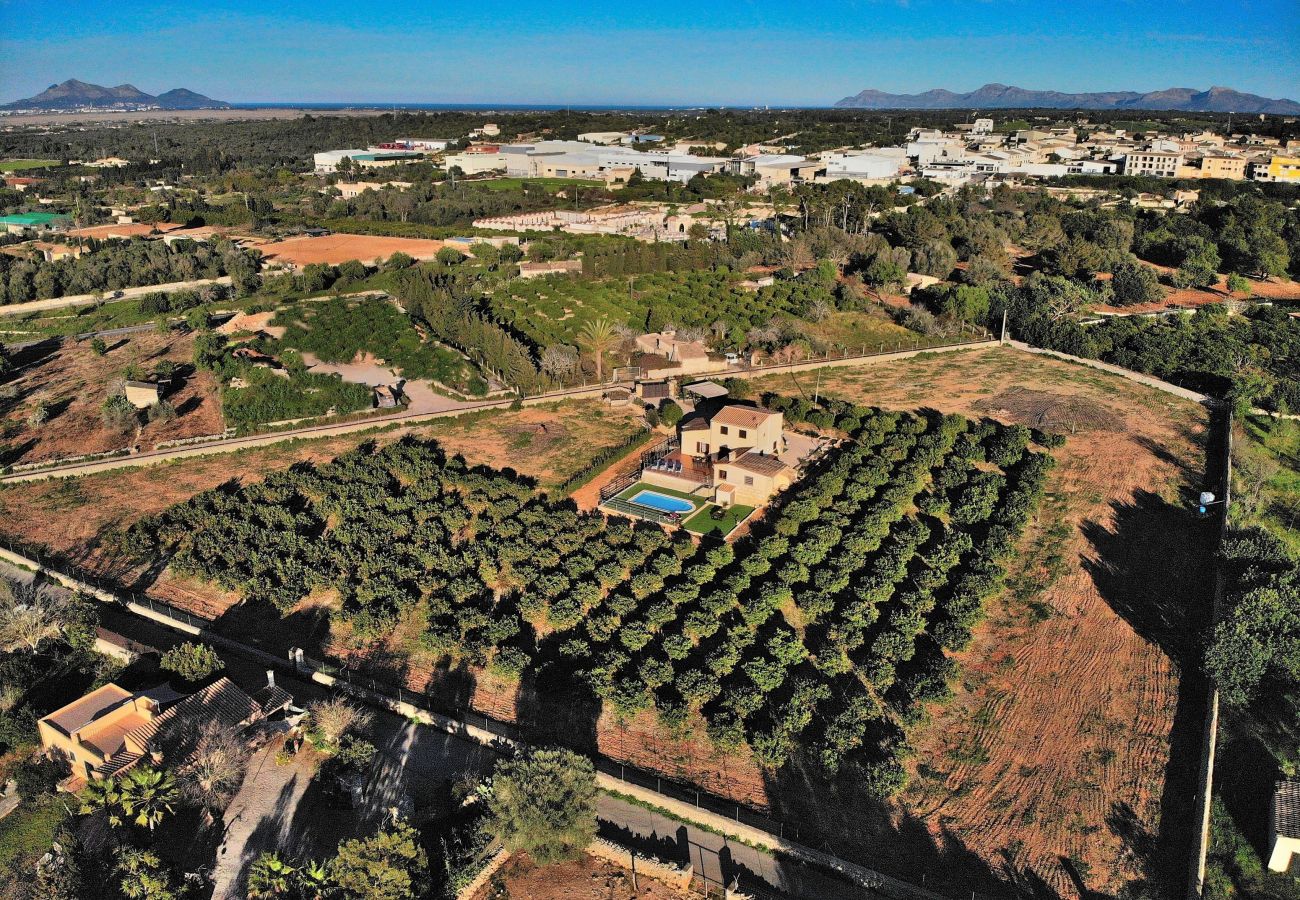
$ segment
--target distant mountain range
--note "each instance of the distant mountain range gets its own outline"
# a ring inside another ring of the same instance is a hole
[[[156,96],[144,92],[130,84],[107,87],[70,79],[62,83],[51,86],[36,96],[0,106],[4,109],[35,109],[55,111],[88,108],[119,109],[136,109],[146,107],[157,107],[170,110],[228,108],[229,104],[205,96],[184,88],[176,88]]]
[[[1188,88],[1176,88],[1142,93],[1130,91],[1075,93],[1030,90],[1013,86],[991,83],[971,92],[957,93],[943,89],[936,89],[917,94],[892,94],[874,90],[866,90],[836,102],[837,108],[890,109],[997,109],[1020,108],[1120,110],[1167,110],[1213,112],[1257,113],[1287,115],[1300,114],[1300,103],[1287,99],[1273,99],[1216,86],[1204,91]]]

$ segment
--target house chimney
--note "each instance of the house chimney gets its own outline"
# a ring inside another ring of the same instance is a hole
[[[270,689],[275,687],[275,681],[274,670],[268,668],[267,673],[267,685]]]

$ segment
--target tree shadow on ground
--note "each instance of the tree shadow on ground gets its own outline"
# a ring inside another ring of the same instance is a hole
[[[1168,892],[1185,879],[1187,861],[1194,835],[1193,816],[1207,683],[1200,667],[1201,637],[1210,624],[1215,582],[1214,557],[1218,531],[1217,521],[1198,517],[1188,506],[1174,506],[1154,493],[1142,490],[1129,502],[1112,503],[1113,523],[1083,522],[1082,529],[1094,552],[1083,564],[1105,602],[1143,638],[1163,650],[1180,671],[1178,695],[1170,736],[1170,754],[1161,795],[1159,827],[1151,843],[1151,877]]]
[[[802,844],[861,864],[886,874],[949,896],[1013,897],[1026,895],[1053,899],[1058,895],[1038,873],[1018,868],[1008,859],[1000,866],[992,865],[969,848],[958,834],[942,824],[936,836],[921,819],[901,812],[899,806],[875,797],[848,773],[830,782],[813,772],[813,767],[790,763],[768,777],[768,789],[776,818],[796,824],[795,838]]]

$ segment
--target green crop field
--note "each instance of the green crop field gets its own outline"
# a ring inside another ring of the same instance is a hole
[[[11,160],[0,160],[0,171],[10,172],[53,167],[62,165],[60,161],[47,159],[15,159]]]
[[[601,183],[589,180],[561,178],[498,178],[486,180],[466,182],[490,190],[499,191],[518,190],[526,184],[551,189],[556,189],[576,185],[595,186]]]
[[[599,280],[558,277],[512,282],[496,291],[488,300],[493,311],[541,346],[576,344],[578,335],[588,321],[604,318],[645,331],[655,331],[670,322],[680,327],[706,327],[718,320],[743,328],[771,321],[775,316],[799,316],[803,305],[793,293],[767,288],[752,294],[740,289],[737,277],[726,272],[697,271],[643,274],[627,279],[612,278]]]
[[[289,306],[281,310],[273,321],[274,325],[287,327],[280,344],[285,347],[310,352],[326,363],[347,363],[359,354],[370,353],[400,371],[406,378],[414,380],[435,380],[465,394],[483,396],[489,388],[475,367],[456,352],[424,340],[409,318],[389,302],[381,299],[348,300],[333,298],[327,301]]]

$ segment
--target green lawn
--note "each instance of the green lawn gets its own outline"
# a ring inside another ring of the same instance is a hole
[[[53,167],[61,165],[61,161],[46,159],[14,159],[10,160],[0,160],[0,171],[10,172]]]
[[[717,507],[712,502],[702,497],[642,481],[638,481],[607,503],[614,511],[633,512],[649,520],[663,523],[670,521],[666,515],[659,514],[653,509],[641,507],[630,500],[641,491],[647,490],[688,501],[694,506],[696,511],[688,516],[682,524],[686,530],[698,535],[714,535],[725,537],[754,510],[753,506],[735,505],[727,509],[722,519],[712,519],[712,511]]]
[[[688,531],[700,535],[716,535],[720,537],[725,537],[753,512],[754,507],[737,504],[725,509],[723,517],[719,519],[713,519],[714,506],[710,505],[700,510],[685,522],[683,527]]]
[[[25,800],[9,815],[0,821],[0,872],[16,872],[21,869],[26,870],[49,849],[60,826],[69,818],[62,799],[50,794],[45,794],[30,800]]]

